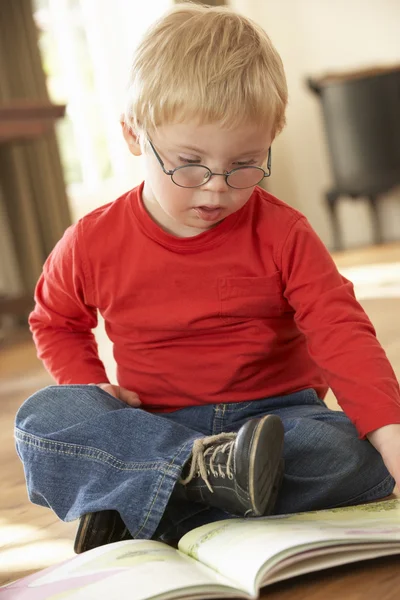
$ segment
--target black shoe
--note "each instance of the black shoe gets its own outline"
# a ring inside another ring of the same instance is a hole
[[[81,517],[74,543],[74,549],[75,553],[79,554],[97,547],[114,542],[133,539],[117,511],[111,510],[106,510],[87,514]]]
[[[258,419],[251,419],[236,433],[225,433],[197,440],[194,442],[191,460],[184,470],[179,493],[183,491],[187,500],[217,507],[236,515],[249,516],[261,516],[272,512],[282,479],[283,471],[282,455],[284,434],[283,426],[279,417],[275,415],[268,415]]]

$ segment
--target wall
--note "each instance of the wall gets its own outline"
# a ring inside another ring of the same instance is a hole
[[[273,175],[269,183],[270,191],[303,212],[328,246],[332,245],[331,230],[323,199],[324,191],[331,185],[331,176],[319,100],[309,92],[305,84],[305,77],[322,75],[329,71],[351,70],[367,66],[400,63],[400,0],[230,0],[230,6],[258,22],[267,32],[280,53],[284,62],[289,86],[290,100],[287,116],[288,126],[273,145]],[[341,200],[340,215],[346,247],[357,246],[372,242],[372,232],[366,203]],[[400,189],[381,201],[385,240],[400,239]]]

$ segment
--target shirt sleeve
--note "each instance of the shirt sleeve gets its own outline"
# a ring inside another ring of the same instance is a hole
[[[88,266],[83,265],[78,223],[67,229],[63,237],[57,244],[44,264],[43,271],[35,290],[35,307],[29,317],[29,324],[37,350],[38,357],[42,360],[46,368],[58,384],[82,384],[108,382],[104,366],[99,358],[96,340],[92,332],[97,325],[97,310],[91,301],[92,296]]]
[[[301,216],[292,227],[282,249],[281,264],[284,295],[295,312],[295,320],[299,329],[306,336],[309,354],[322,371],[328,384],[333,391],[341,407],[357,428],[361,437],[378,428],[393,423],[400,423],[400,393],[398,381],[383,349],[378,341],[372,324],[355,297],[352,283],[339,273],[331,256],[305,218]]]

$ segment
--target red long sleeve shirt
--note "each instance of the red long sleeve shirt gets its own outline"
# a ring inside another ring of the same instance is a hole
[[[198,404],[239,402],[287,394],[311,387],[322,397],[332,388],[341,406],[357,427],[361,436],[388,423],[400,423],[400,394],[398,382],[368,318],[354,297],[352,284],[339,274],[328,252],[305,218],[297,211],[259,188],[255,189],[247,204],[215,227],[194,237],[178,238],[163,231],[148,215],[142,204],[140,186],[111,203],[93,211],[67,230],[47,260],[35,292],[36,307],[30,316],[30,324],[40,359],[59,384],[108,382],[92,331],[97,323],[97,310],[103,315],[108,336],[113,343],[119,385],[137,392],[145,408],[151,410],[171,410]]]

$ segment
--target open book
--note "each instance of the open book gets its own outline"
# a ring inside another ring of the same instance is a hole
[[[195,529],[181,538],[178,550],[160,542],[148,540],[136,540],[120,542],[94,549],[65,562],[0,588],[0,600],[69,600],[98,600],[114,598],[132,600],[150,600],[217,598],[257,598],[261,587],[298,575],[338,565],[388,555],[400,553],[400,498],[366,505],[290,515],[249,519],[241,518],[216,522]]]

